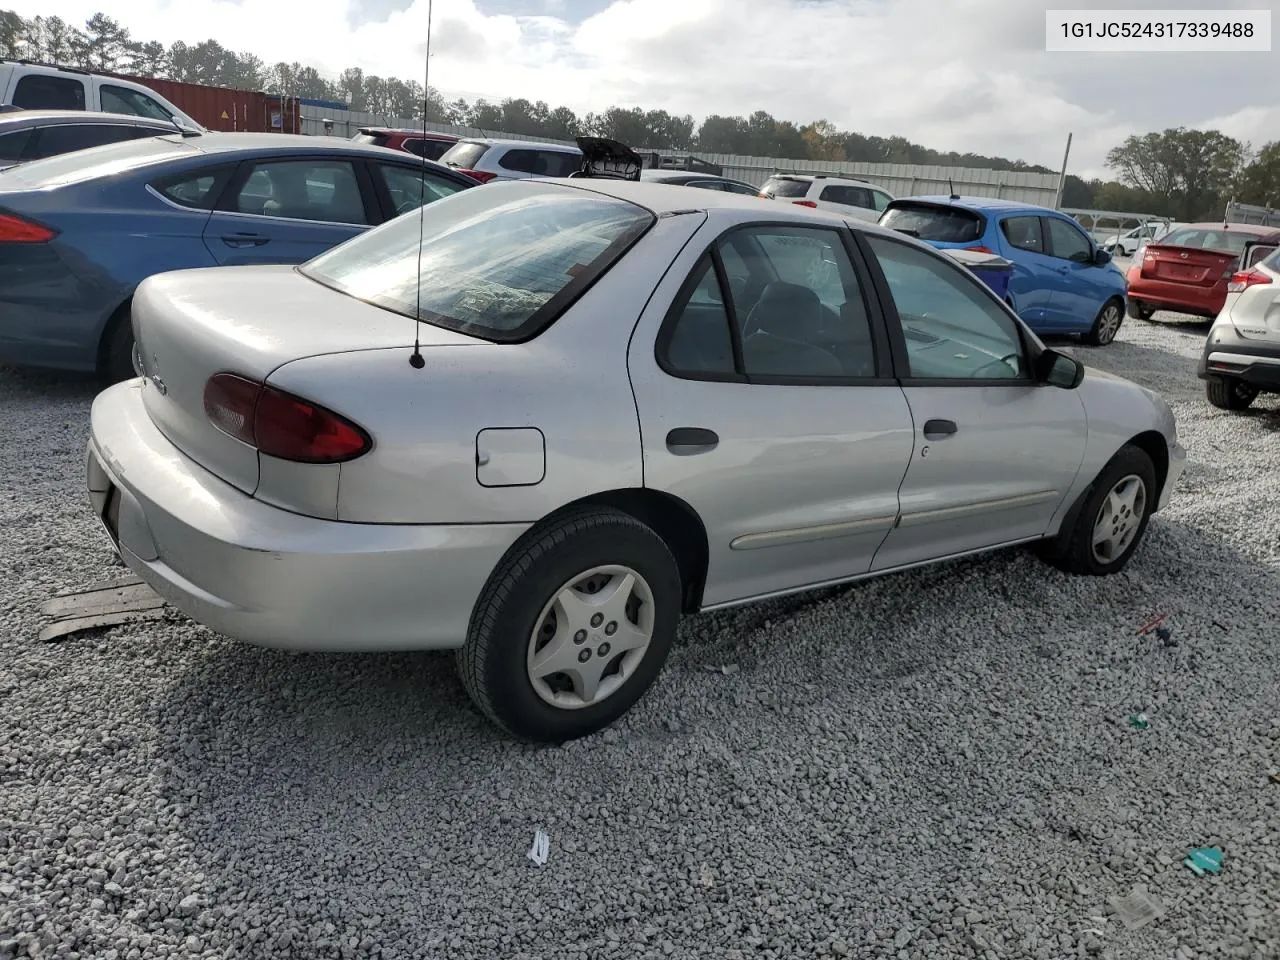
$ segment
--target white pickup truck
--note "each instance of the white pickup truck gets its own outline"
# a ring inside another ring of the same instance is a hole
[[[204,129],[198,123],[155,91],[143,85],[114,77],[98,75],[72,68],[21,61],[0,60],[0,106],[34,110],[81,110],[119,114],[129,114],[161,120],[175,120],[181,125],[198,131]]]

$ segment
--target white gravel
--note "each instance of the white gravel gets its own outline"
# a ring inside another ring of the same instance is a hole
[[[1280,956],[1280,788],[1267,775],[1280,768],[1280,401],[1265,397],[1243,417],[1210,409],[1192,372],[1205,325],[1160,326],[1127,319],[1116,344],[1080,355],[1164,392],[1175,408],[1191,461],[1181,487],[1124,576],[1069,579],[1021,551],[690,621],[657,687],[617,728],[560,749],[507,743],[467,705],[448,656],[295,656],[233,644],[185,621],[146,623],[43,647],[35,642],[40,600],[116,571],[81,491],[89,384],[0,369],[0,958],[286,957],[487,958],[713,957],[1156,958]],[[1126,931],[1106,903],[1144,883],[1168,911],[1142,930]],[[1198,878],[1179,863],[1190,849],[1213,843],[1226,850],[1222,874]],[[1177,646],[1135,636],[1137,626],[1163,612]],[[549,863],[539,868],[527,856],[537,827],[550,833]],[[1133,710],[1151,718],[1145,732],[1126,725]]]

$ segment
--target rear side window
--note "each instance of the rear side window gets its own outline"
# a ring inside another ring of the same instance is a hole
[[[809,181],[797,180],[789,178],[771,177],[765,183],[761,189],[762,193],[772,198],[801,198],[805,197],[811,185]]]
[[[68,124],[41,128],[35,131],[23,160],[42,159],[110,143],[115,143],[146,136],[156,136],[159,132],[120,124]]]
[[[879,212],[886,210],[892,199],[889,195],[882,192],[873,190],[872,195],[875,210]]]
[[[510,149],[500,158],[499,165],[506,170],[528,173],[535,176],[550,177],[564,177],[580,168],[582,164],[581,155],[542,150]]]
[[[489,145],[479,143],[463,141],[455,144],[440,157],[441,162],[464,169],[472,169],[489,150]]]
[[[13,105],[27,109],[57,109],[82,110],[86,108],[85,86],[82,80],[64,77],[31,74],[23,77],[19,80],[12,99]]]
[[[864,188],[844,185],[829,185],[824,187],[820,195],[819,200],[868,209],[873,209],[873,203],[870,191]]]
[[[618,260],[655,221],[653,213],[626,201],[551,184],[499,183],[479,189],[465,189],[432,205],[432,217],[402,217],[319,255],[299,269],[304,275],[350,296],[421,321],[487,339],[512,342],[536,335]]]
[[[1045,248],[1041,221],[1039,217],[1012,217],[1001,221],[1001,229],[1010,245],[1017,249],[1044,254]]]
[[[192,172],[152,183],[151,187],[167,199],[179,205],[201,210],[212,210],[234,167]]]
[[[172,115],[153,98],[139,91],[114,85],[104,85],[99,88],[102,109],[106,112],[129,114],[153,119],[166,120]]]
[[[880,225],[887,228],[898,230],[926,241],[964,243],[977,240],[982,234],[985,225],[983,219],[975,213],[960,208],[941,205],[909,204],[891,205],[880,220]]]
[[[21,159],[24,149],[30,138],[32,132],[32,128],[24,128],[0,135],[0,163],[16,163]]]

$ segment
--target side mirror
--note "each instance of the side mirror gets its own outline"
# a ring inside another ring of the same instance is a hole
[[[1082,363],[1066,355],[1051,349],[1045,349],[1038,357],[1036,363],[1037,378],[1040,382],[1066,389],[1076,389],[1084,379],[1086,370]]]
[[[1095,265],[1102,266],[1112,261],[1112,257],[1110,253],[1100,248],[1094,251],[1093,262]]]

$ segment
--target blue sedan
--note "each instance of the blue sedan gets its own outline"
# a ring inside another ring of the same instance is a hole
[[[413,156],[347,140],[275,134],[213,133],[184,136],[176,133],[66,154],[0,172],[0,362],[98,373],[113,381],[133,376],[130,306],[135,287],[147,276],[177,269],[226,265],[301,263],[377,224],[478,183],[475,179]]]
[[[1122,272],[1073,219],[1055,210],[1021,203],[984,198],[927,196],[892,200],[879,222],[881,226],[896,229],[941,249],[956,248],[996,253],[1014,264],[1005,300],[1035,332],[1047,334],[1080,334],[1092,345],[1106,345],[1115,338],[1125,315],[1127,284]]]

